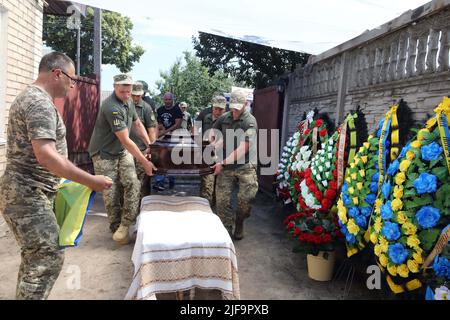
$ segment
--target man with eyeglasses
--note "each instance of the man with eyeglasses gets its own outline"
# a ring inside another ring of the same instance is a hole
[[[78,168],[67,159],[66,129],[62,119],[53,103],[53,99],[65,97],[74,84],[75,70],[73,61],[63,53],[53,52],[44,56],[39,65],[39,72],[37,80],[22,91],[11,104],[9,115],[7,134],[7,163],[5,173],[0,179],[0,209],[5,220],[20,246],[22,259],[19,271],[16,293],[16,299],[46,299],[61,271],[64,260],[64,251],[59,248],[59,229],[53,208],[53,204],[61,177],[83,184],[95,191],[102,192],[111,187],[113,181],[104,176],[94,176]]]
[[[93,161],[95,173],[107,175],[115,182],[110,190],[104,192],[103,197],[110,224],[110,229],[113,234],[113,240],[122,245],[129,243],[129,227],[134,224],[138,213],[138,207],[140,199],[140,183],[137,176],[134,161],[134,157],[141,164],[146,174],[152,176],[155,169],[153,164],[145,155],[150,154],[150,139],[136,112],[135,106],[131,98],[133,81],[130,75],[124,74],[114,75],[114,91],[108,98],[104,100],[99,111],[88,149]],[[142,152],[129,136],[132,129],[136,135],[147,148]]]

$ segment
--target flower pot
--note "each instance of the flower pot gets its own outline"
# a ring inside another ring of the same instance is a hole
[[[335,261],[335,252],[333,251],[328,252],[320,251],[317,256],[310,254],[307,255],[308,276],[312,279],[318,281],[330,281],[332,278]],[[324,253],[328,255],[326,259],[324,256]]]

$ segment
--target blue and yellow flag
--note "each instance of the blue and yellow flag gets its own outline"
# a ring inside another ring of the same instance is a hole
[[[62,247],[77,247],[81,239],[83,228],[87,214],[93,203],[96,192],[83,185],[69,180],[64,180],[59,186],[54,205],[54,210],[58,224],[60,228],[59,239],[59,245]]]

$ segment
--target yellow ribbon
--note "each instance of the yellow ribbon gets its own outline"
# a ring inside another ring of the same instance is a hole
[[[448,122],[449,122],[450,116],[450,98],[446,97],[445,96],[443,100],[434,111],[436,113],[436,117],[439,128],[442,143],[449,173],[450,175],[450,154],[448,142],[442,119],[442,117],[446,117],[447,123],[447,125],[450,125]]]
[[[399,153],[399,125],[398,121],[397,114],[398,105],[394,105],[391,110],[392,110],[391,117],[391,126],[392,130],[391,135],[391,146],[390,153],[391,161],[394,161],[397,157]]]

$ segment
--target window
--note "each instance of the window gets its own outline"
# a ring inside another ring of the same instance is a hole
[[[5,8],[0,5],[0,146],[6,143],[5,125],[6,113],[6,79],[7,77],[6,72],[7,58],[6,56],[7,52],[6,48],[7,44],[7,13]]]

